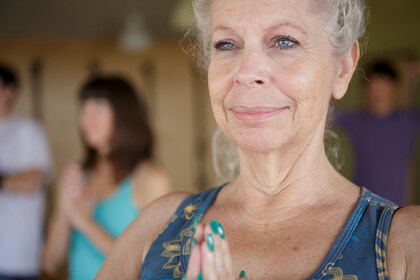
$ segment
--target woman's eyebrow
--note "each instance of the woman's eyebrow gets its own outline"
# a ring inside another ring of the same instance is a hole
[[[304,35],[308,35],[309,34],[305,29],[298,25],[291,22],[281,22],[270,26],[267,28],[266,29],[266,30],[273,31],[283,27],[290,27],[294,29],[295,29],[300,32]]]
[[[264,28],[264,30],[273,31],[283,27],[290,27],[296,30],[304,35],[308,35],[309,34],[305,29],[298,25],[290,22],[281,22],[272,25],[266,28]],[[213,32],[221,31],[227,31],[231,32],[236,33],[233,28],[229,27],[228,25],[220,24],[221,25],[217,25],[213,30]]]
[[[229,31],[234,32],[232,28],[228,26],[224,25],[219,25],[215,27],[213,31],[213,32],[220,31]]]

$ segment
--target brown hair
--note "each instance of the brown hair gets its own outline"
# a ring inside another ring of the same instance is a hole
[[[18,87],[19,83],[14,70],[10,67],[8,65],[0,64],[0,83],[1,83],[5,86],[7,86]]]
[[[142,161],[151,159],[153,147],[153,136],[148,121],[146,107],[133,88],[129,83],[122,78],[118,77],[96,77],[86,82],[83,86],[80,92],[79,99],[81,104],[91,98],[99,98],[108,100],[113,111],[114,119],[114,125],[113,134],[111,140],[111,150],[108,157],[114,167],[115,177],[117,181],[121,180],[132,172],[135,167]],[[97,166],[98,158],[98,152],[93,148],[88,146],[82,135],[85,151],[84,157],[82,163],[83,168],[88,173]]]

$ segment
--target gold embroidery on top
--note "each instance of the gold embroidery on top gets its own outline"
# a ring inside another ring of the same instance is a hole
[[[184,212],[182,216],[181,214],[181,217],[185,217],[187,221],[188,220],[192,219],[194,217],[195,213],[200,206],[201,206],[202,202],[201,198],[200,200],[199,198],[199,202],[195,204],[190,204],[184,208]]]
[[[173,275],[174,279],[183,277],[183,273],[181,271],[181,265],[180,258],[181,254],[185,256],[190,254],[191,244],[192,238],[194,234],[193,229],[193,224],[181,231],[180,235],[178,239],[163,243],[164,250],[161,256],[169,259],[163,266],[164,269],[174,269]],[[194,217],[197,210],[202,203],[201,198],[198,203],[194,204],[190,204],[184,208],[184,212],[181,216],[188,220],[192,219]],[[169,224],[176,220],[177,216],[175,215]],[[196,218],[201,219],[202,215],[200,215]],[[182,244],[185,238],[185,244],[183,247]]]
[[[376,258],[376,264],[378,269],[383,270],[380,272],[378,272],[378,276],[379,280],[384,280],[388,278],[388,273],[386,259],[386,250],[382,250],[378,245],[379,244],[375,244],[375,250],[378,255]],[[387,239],[387,235],[382,232],[378,229],[376,233],[376,235],[384,245],[386,245]]]
[[[389,210],[394,211],[400,207],[400,206],[385,204],[387,203],[380,203],[376,201],[372,201],[368,204],[371,206],[376,206],[378,205],[382,208],[391,209]]]
[[[334,263],[328,263],[322,272],[322,275],[325,276],[331,275],[334,277],[330,279],[333,280],[358,280],[358,277],[355,275],[342,275],[344,274],[342,269],[338,267],[333,267],[334,265]]]
[[[181,254],[186,255],[190,254],[190,246],[193,233],[192,229],[193,225],[189,227],[184,229],[181,233],[179,239],[170,241],[168,242],[164,242],[162,245],[165,249],[161,256],[165,257],[170,259],[163,266],[164,269],[170,269],[174,268],[173,277],[176,278],[182,278],[183,274],[180,269],[181,267],[181,263],[179,258]],[[182,241],[184,238],[188,238],[186,242],[184,247],[182,249]]]

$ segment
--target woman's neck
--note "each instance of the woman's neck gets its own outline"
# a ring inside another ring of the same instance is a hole
[[[240,175],[230,188],[240,200],[243,214],[256,223],[280,221],[284,218],[289,218],[300,214],[307,209],[321,202],[326,202],[330,197],[332,201],[342,186],[347,185],[345,180],[330,164],[325,154],[322,137],[317,136],[311,139],[299,148],[292,149],[288,148],[281,151],[274,151],[263,155],[239,152],[240,164]]]
[[[111,180],[115,180],[115,169],[111,161],[107,158],[100,155],[99,156],[97,162],[94,168],[91,173],[93,173],[91,175],[105,179],[107,181]]]

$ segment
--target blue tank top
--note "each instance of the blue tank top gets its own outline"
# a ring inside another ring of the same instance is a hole
[[[392,217],[398,206],[378,196],[363,188],[361,196],[355,208],[322,264],[308,280],[340,280],[344,279],[353,280],[378,279],[383,280],[388,279],[386,259],[386,244],[388,232]],[[194,217],[201,219],[212,203],[223,186],[197,194],[191,195],[182,202],[167,226],[158,236],[152,244],[143,263],[139,280],[181,279],[187,269],[193,232],[193,221]]]
[[[133,185],[131,179],[125,179],[111,196],[97,202],[94,206],[93,213],[93,217],[97,224],[101,226],[108,234],[115,238],[119,236],[123,231],[138,215],[140,211],[134,203],[133,198]],[[72,231],[70,243],[69,258],[69,279],[74,280],[93,280],[105,259],[105,255],[95,247],[91,241],[79,231]]]

